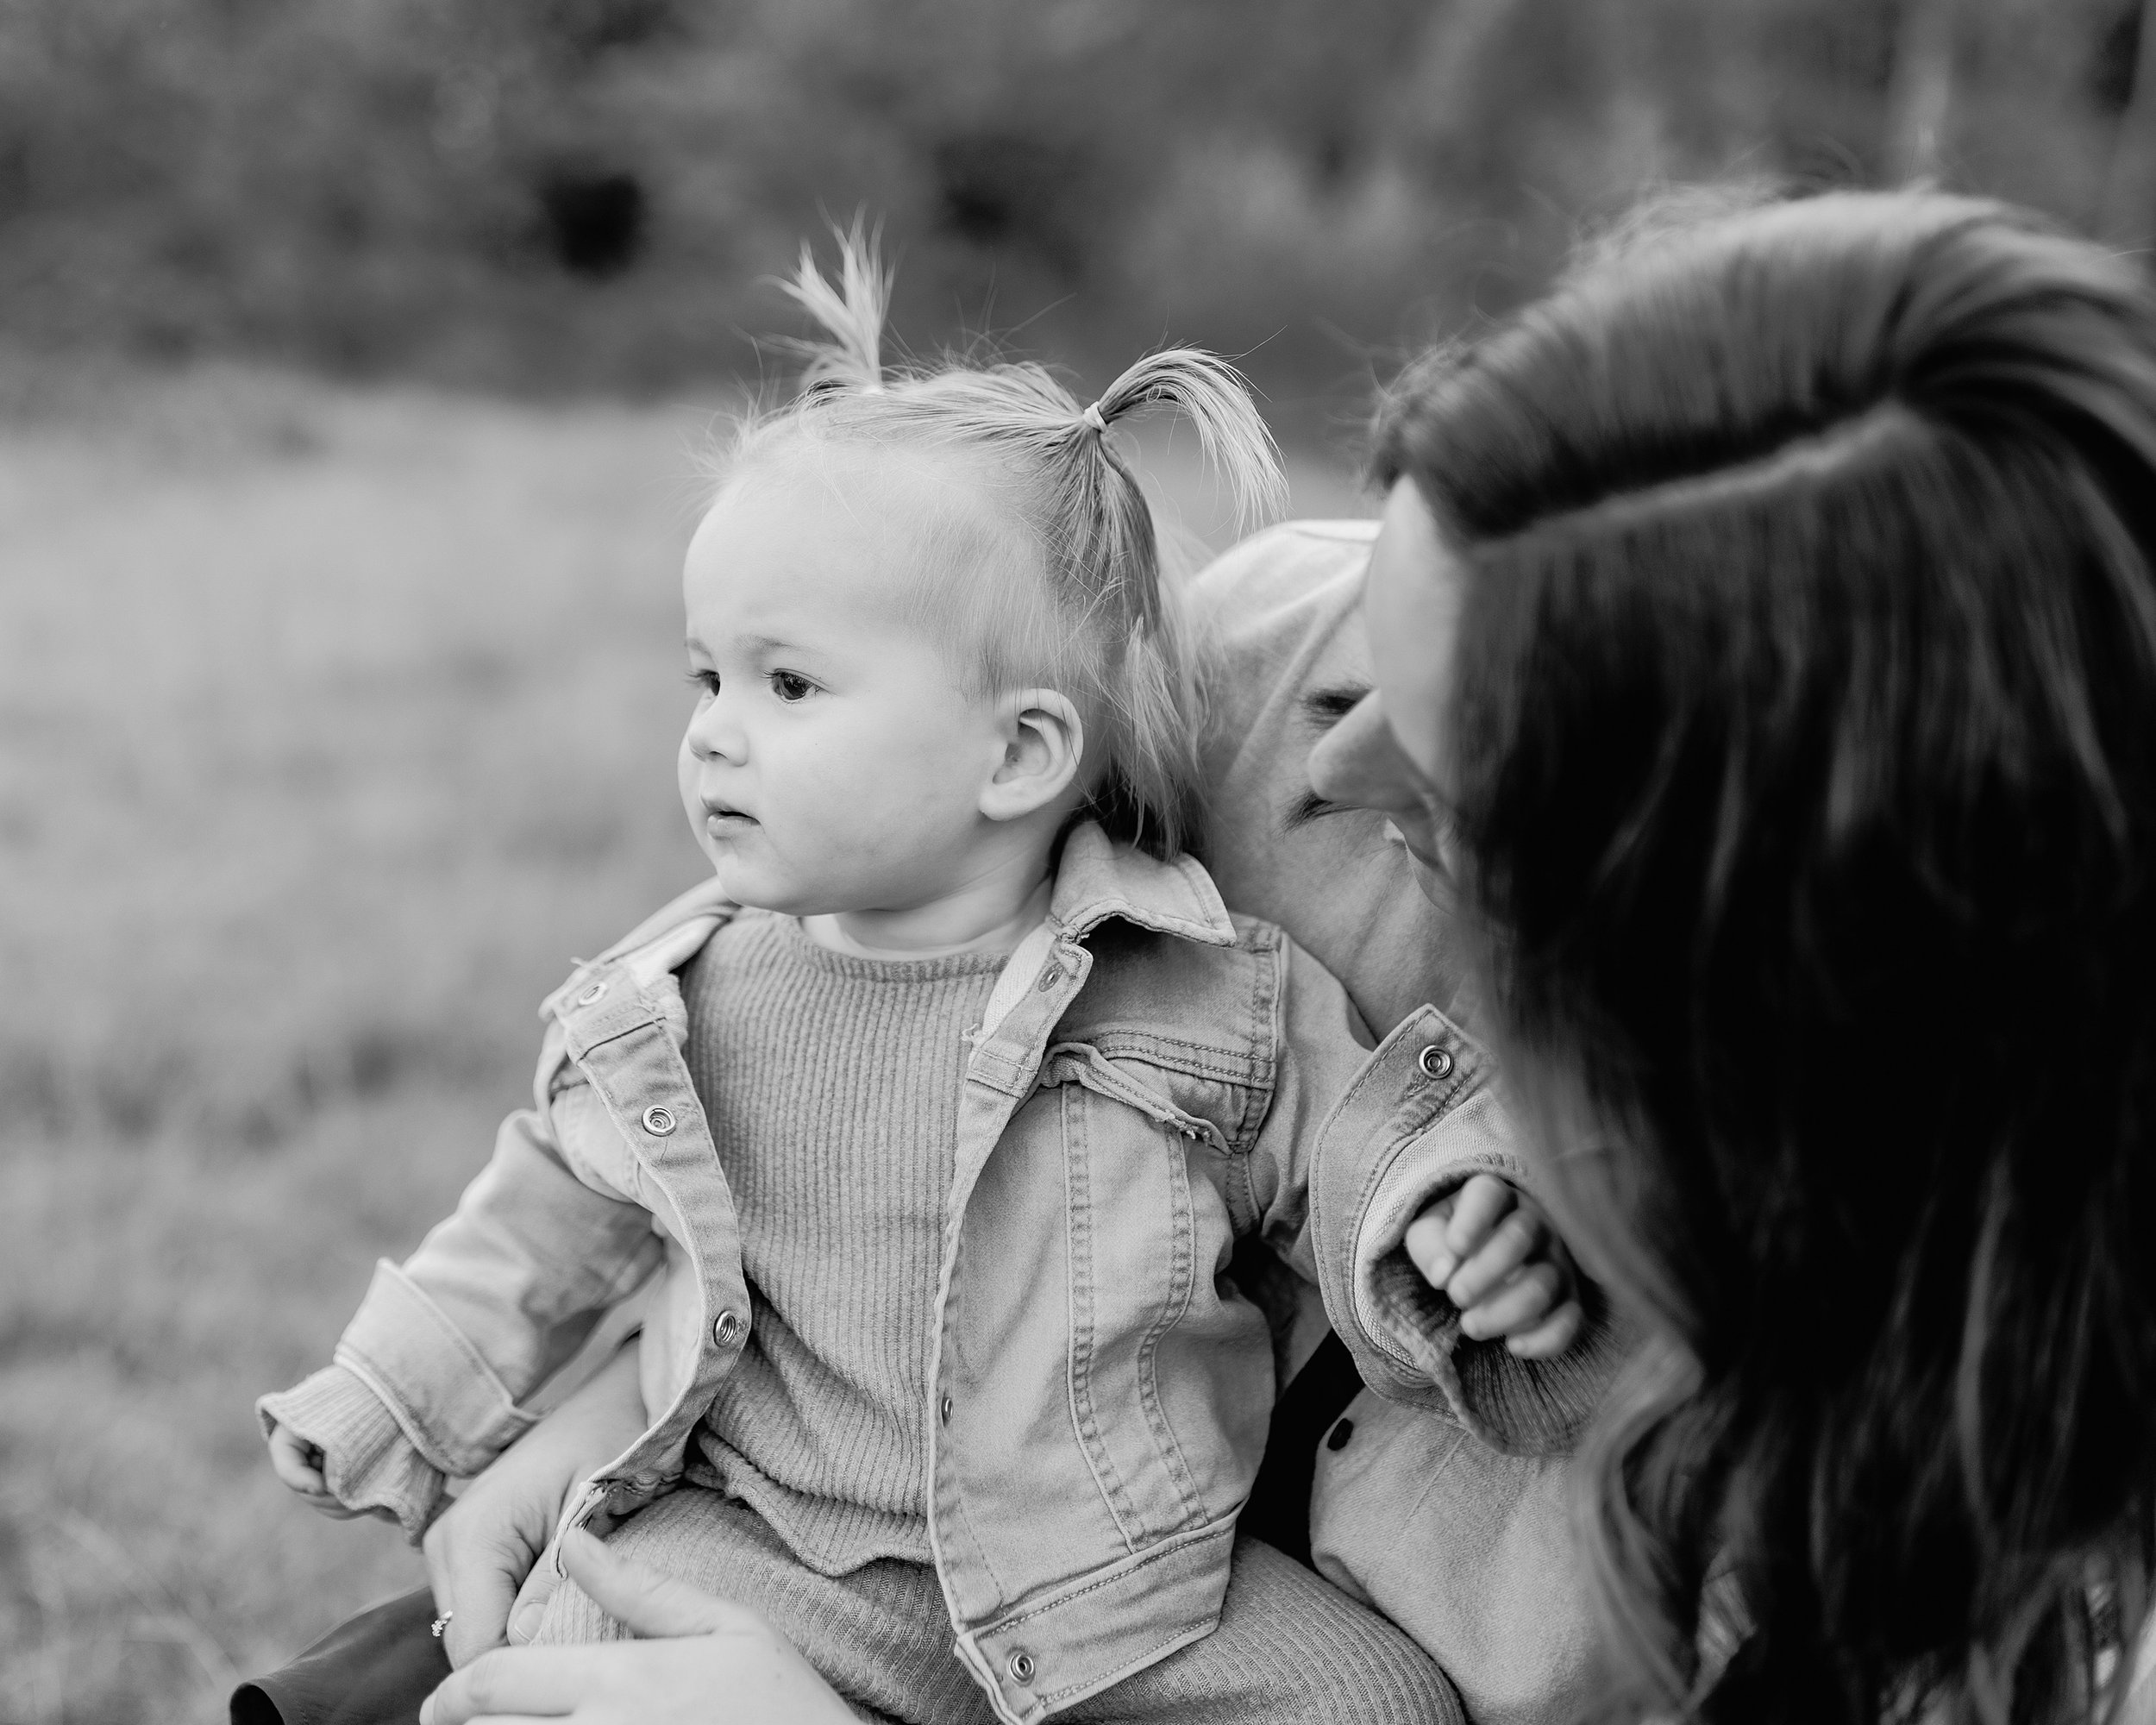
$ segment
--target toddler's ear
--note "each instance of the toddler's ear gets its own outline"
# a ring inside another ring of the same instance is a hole
[[[1000,705],[1004,745],[1001,759],[981,791],[981,811],[992,820],[1017,819],[1057,801],[1077,779],[1084,752],[1084,724],[1074,704],[1059,691],[1034,687],[1013,692]]]

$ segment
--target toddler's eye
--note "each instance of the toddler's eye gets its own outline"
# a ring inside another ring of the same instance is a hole
[[[715,697],[720,687],[720,677],[715,670],[693,668],[686,674],[686,681],[705,698]]]
[[[769,681],[774,692],[783,703],[793,704],[804,700],[814,689],[814,685],[799,674],[780,670],[771,674]]]

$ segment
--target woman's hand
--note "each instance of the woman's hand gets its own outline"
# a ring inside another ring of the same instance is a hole
[[[1472,1339],[1502,1339],[1514,1355],[1527,1358],[1552,1358],[1571,1345],[1584,1323],[1576,1271],[1566,1250],[1534,1204],[1495,1175],[1476,1175],[1451,1195],[1425,1209],[1410,1226],[1402,1244],[1426,1280],[1460,1310],[1462,1333]]]
[[[529,1639],[553,1584],[552,1574],[535,1575],[533,1568],[552,1537],[564,1502],[591,1475],[630,1446],[644,1430],[634,1348],[628,1346],[595,1377],[498,1458],[431,1526],[422,1542],[438,1611],[452,1615],[443,1641],[452,1665],[460,1668],[509,1638],[513,1610],[523,1639]]]
[[[602,1609],[627,1626],[638,1640],[580,1646],[495,1649],[453,1673],[422,1706],[419,1725],[505,1725],[539,1718],[560,1718],[586,1725],[757,1725],[777,1720],[793,1725],[853,1725],[855,1714],[793,1647],[758,1615],[615,1556],[580,1530],[565,1539],[561,1552],[567,1573]]]

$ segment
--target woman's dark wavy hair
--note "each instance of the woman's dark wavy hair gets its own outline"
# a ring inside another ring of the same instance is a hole
[[[2097,1719],[2117,1703],[2150,1597],[2156,1479],[2156,304],[2138,268],[1999,204],[1909,192],[1835,195],[1727,214],[1605,255],[1487,340],[1412,368],[1380,414],[1379,477],[1411,476],[1467,573],[1451,731],[1457,821],[1470,897],[1486,913],[1492,985],[1531,1104],[1551,1125],[1562,1092],[1623,1151],[1578,1140],[1552,1163],[1559,1219],[1655,1335],[1589,1440],[1590,1541],[1626,1685],[1619,1709],[1733,1723]]]

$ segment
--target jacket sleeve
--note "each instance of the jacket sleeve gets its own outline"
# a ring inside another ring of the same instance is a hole
[[[416,1540],[438,1508],[446,1478],[473,1476],[538,1420],[549,1382],[591,1344],[604,1319],[644,1281],[664,1254],[644,1208],[577,1176],[555,1140],[552,1106],[598,1107],[588,1086],[572,1089],[549,1106],[548,1076],[561,1069],[560,1029],[550,1026],[538,1085],[541,1107],[512,1113],[501,1126],[491,1162],[464,1193],[454,1214],[436,1227],[401,1267],[382,1260],[328,1368],[257,1404],[265,1432],[284,1424],[323,1450],[326,1484],[345,1506],[392,1517]]]
[[[1318,961],[1283,933],[1280,933],[1272,1015],[1273,1082],[1270,1101],[1247,1148],[1246,1169],[1258,1226],[1274,1253],[1310,1283],[1321,1281],[1310,1192],[1319,1132],[1332,1104],[1363,1068],[1376,1041],[1343,988]]]
[[[1338,982],[1291,942],[1284,973],[1275,1097],[1253,1159],[1253,1183],[1274,1182],[1265,1220],[1268,1240],[1320,1284],[1332,1325],[1348,1344],[1367,1384],[1388,1398],[1444,1410],[1494,1448],[1512,1454],[1548,1454],[1568,1447],[1597,1405],[1625,1347],[1597,1304],[1581,1338],[1559,1358],[1538,1362],[1517,1358],[1499,1340],[1476,1341],[1461,1334],[1458,1309],[1425,1281],[1403,1247],[1407,1226],[1420,1213],[1478,1173],[1491,1173],[1532,1195],[1532,1180],[1516,1156],[1514,1121],[1498,1091],[1493,1057],[1432,1007],[1413,1013],[1374,1051]]]

